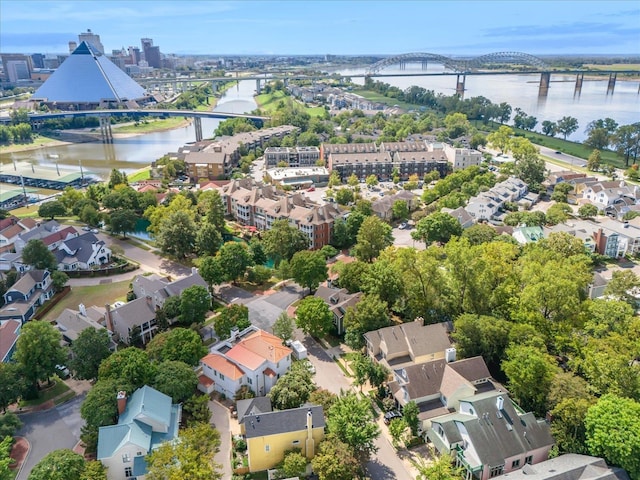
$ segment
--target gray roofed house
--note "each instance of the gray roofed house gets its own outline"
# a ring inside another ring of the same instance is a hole
[[[50,220],[36,227],[31,230],[20,235],[18,237],[15,241],[14,246],[16,252],[21,253],[24,247],[29,240],[36,239],[41,239],[46,237],[60,229],[60,224],[54,220]]]
[[[338,335],[344,334],[343,319],[348,307],[355,307],[361,298],[362,293],[358,292],[351,294],[345,289],[338,289],[320,285],[316,291],[315,296],[321,298],[329,307],[329,309],[333,315],[333,322],[336,327]]]
[[[276,466],[284,457],[285,452],[294,448],[299,448],[302,454],[309,460],[314,457],[316,447],[324,438],[325,419],[322,406],[308,406],[253,415],[245,415],[240,425],[247,442],[249,462],[249,468],[251,472],[262,471]]]
[[[602,458],[570,453],[559,456],[534,465],[527,464],[521,469],[510,472],[494,478],[500,480],[592,480],[629,480],[629,476],[624,469],[617,467],[609,467]]]
[[[56,326],[61,331],[64,341],[70,344],[74,342],[82,331],[88,328],[93,328],[97,330],[106,329],[105,314],[105,309],[94,306],[87,308],[81,303],[77,311],[69,308],[65,309],[56,320]],[[111,342],[111,350],[115,349],[115,343]],[[108,332],[110,337],[112,332]]]
[[[444,352],[452,346],[449,338],[450,326],[447,322],[428,325],[423,325],[423,320],[419,318],[412,322],[386,327],[373,331],[364,334],[367,352],[373,359],[389,368],[400,368],[401,366],[415,364],[446,357]]]
[[[257,415],[270,412],[272,411],[272,406],[270,398],[265,396],[248,399],[238,400],[236,405],[238,422],[242,422],[245,417],[251,415]]]
[[[526,413],[516,408],[506,392],[491,391],[460,399],[458,412],[438,417],[432,419],[426,435],[440,453],[452,453],[456,458],[457,464],[466,469],[469,474],[480,480],[485,480],[521,468],[526,464],[537,464],[547,459],[550,450],[554,443],[548,424],[543,420],[539,420],[531,413]]]
[[[475,224],[474,218],[466,211],[464,207],[459,207],[455,209],[443,208],[441,210],[442,212],[447,213],[458,221],[461,225],[463,229],[469,228]]]
[[[115,335],[119,341],[130,344],[133,338],[134,329],[139,328],[139,332],[143,345],[152,339],[157,330],[156,315],[156,309],[149,297],[143,297],[131,301],[121,306],[112,309],[109,305],[105,305],[106,311],[105,318],[107,329]]]
[[[187,288],[196,285],[204,287],[208,289],[208,285],[205,280],[201,277],[196,268],[192,268],[191,274],[173,281],[166,277],[161,277],[155,274],[149,276],[137,275],[132,282],[133,291],[138,299],[149,296],[155,308],[162,308],[167,298],[174,296],[178,296]]]
[[[75,270],[86,270],[92,267],[102,265],[108,263],[111,258],[111,250],[107,247],[105,242],[97,238],[93,233],[87,232],[82,235],[63,241],[58,248],[54,251],[59,269],[68,271]]]
[[[98,106],[113,103],[123,103],[143,99],[146,95],[145,90],[105,56],[84,40],[34,94],[32,98],[49,103]]]
[[[119,392],[117,398],[119,418],[116,425],[100,427],[98,439],[97,457],[108,470],[108,480],[123,480],[136,476],[140,477],[146,475],[146,465],[144,457],[163,443],[177,439],[182,410],[180,404],[172,404],[170,397],[146,385],[135,391],[128,400],[125,392]]]

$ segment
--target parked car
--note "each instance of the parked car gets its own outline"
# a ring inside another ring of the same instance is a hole
[[[403,230],[407,228],[408,226],[409,225],[405,222],[404,222],[399,225],[399,229],[403,229]]]
[[[315,191],[315,187],[311,186],[313,187],[309,187],[307,190],[307,192],[313,192]]]
[[[56,365],[55,367],[57,375],[62,379],[66,379],[70,377],[70,372],[68,368],[66,366],[62,365]]]
[[[384,424],[389,425],[393,419],[400,418],[402,417],[402,415],[399,411],[395,410],[391,410],[393,411],[386,412],[384,415]]]
[[[91,233],[96,234],[100,233],[99,232],[99,230],[97,229],[93,229],[92,228]]]
[[[91,228],[89,226],[85,226],[81,228],[83,229],[81,230],[86,231],[91,231]]]

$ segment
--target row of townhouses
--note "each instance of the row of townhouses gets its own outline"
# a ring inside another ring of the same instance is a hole
[[[184,160],[187,168],[187,174],[193,183],[201,179],[217,180],[230,176],[233,169],[238,166],[241,155],[241,148],[252,150],[258,147],[262,148],[273,138],[282,138],[292,133],[300,131],[298,127],[287,125],[262,129],[250,132],[239,133],[230,137],[222,137],[213,141],[203,141],[181,147],[177,153],[170,154],[171,158]]]
[[[275,187],[254,182],[252,179],[244,179],[234,180],[218,189],[226,209],[226,214],[232,216],[235,220],[243,225],[254,227],[259,230],[269,230],[275,220],[286,219],[291,224],[307,235],[310,241],[310,248],[317,249],[331,242],[334,220],[343,214],[333,204],[319,205],[312,202],[301,193],[285,194],[279,191]]]
[[[465,208],[466,212],[476,220],[490,220],[495,218],[503,208],[506,202],[518,202],[527,196],[528,192],[528,185],[521,180],[515,177],[510,177],[502,182],[498,183],[488,191],[479,193],[477,196],[470,198]],[[531,196],[530,203],[534,203],[537,197]]]
[[[267,169],[282,165],[288,167],[308,167],[315,166],[318,162],[320,158],[320,151],[318,147],[312,146],[300,146],[296,147],[269,147],[264,150],[265,168]]]

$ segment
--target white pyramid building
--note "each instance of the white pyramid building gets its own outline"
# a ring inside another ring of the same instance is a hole
[[[87,104],[122,103],[141,99],[146,96],[144,88],[139,85],[130,77],[90,44],[83,41],[73,52],[33,95],[32,100],[61,104]]]

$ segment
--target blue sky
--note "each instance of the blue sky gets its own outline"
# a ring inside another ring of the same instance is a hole
[[[640,3],[636,1],[511,0],[491,1],[396,1],[390,0],[330,1],[233,1],[147,0],[143,1],[97,0],[60,0],[56,1],[0,0],[0,51],[22,53],[65,53],[68,40],[77,40],[77,34],[89,28],[100,36],[107,52],[117,48],[140,44],[140,37],[152,37],[163,53],[229,54],[396,54],[417,51],[456,55],[488,53],[498,51],[519,51],[535,54],[591,53],[640,54]]]

